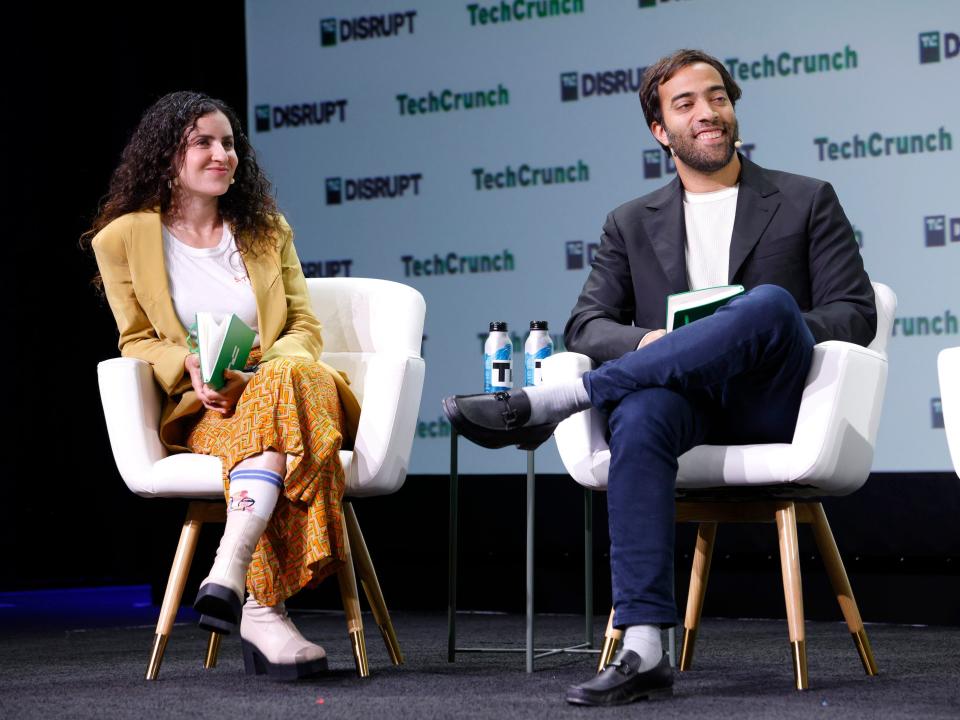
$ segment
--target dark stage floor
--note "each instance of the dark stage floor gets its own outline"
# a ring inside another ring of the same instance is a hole
[[[524,674],[522,655],[463,654],[456,664],[446,663],[446,619],[440,614],[396,613],[395,623],[407,664],[392,668],[371,617],[365,616],[371,677],[359,680],[354,672],[342,613],[298,613],[294,616],[305,635],[326,645],[331,662],[331,673],[320,679],[286,685],[244,675],[237,636],[224,638],[218,668],[205,672],[201,665],[207,637],[191,623],[177,624],[157,683],[143,680],[156,611],[132,596],[119,601],[127,609],[112,628],[105,612],[73,619],[9,602],[0,611],[0,718],[54,717],[141,718],[191,717],[232,718],[425,718],[646,717],[765,718],[958,718],[960,707],[960,628],[872,625],[868,628],[881,673],[873,679],[865,676],[844,624],[808,622],[806,627],[811,690],[799,693],[791,689],[792,677],[785,621],[706,620],[701,631],[694,670],[678,676],[674,700],[617,709],[586,709],[569,706],[562,700],[565,687],[590,676],[596,656],[566,655],[539,660],[535,674]],[[459,617],[460,644],[493,645],[523,641],[522,616],[464,614]],[[538,645],[579,642],[583,619],[573,616],[537,616]],[[603,619],[596,618],[598,639]]]

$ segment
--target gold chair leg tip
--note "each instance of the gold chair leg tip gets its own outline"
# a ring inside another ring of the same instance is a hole
[[[363,629],[350,632],[350,637],[352,649],[358,674],[360,677],[365,678],[369,676],[369,669],[367,657]]]
[[[798,691],[808,690],[809,684],[807,666],[807,661],[804,640],[791,641],[791,646],[794,671],[795,686]]]
[[[168,636],[160,634],[155,635],[147,670],[144,678],[152,681],[157,680],[164,653],[168,638]]]
[[[683,642],[678,665],[678,671],[685,672],[691,670],[697,632],[696,628],[684,628]]]

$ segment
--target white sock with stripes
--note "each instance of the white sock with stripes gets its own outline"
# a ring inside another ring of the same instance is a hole
[[[237,512],[249,512],[265,520],[269,519],[276,505],[280,492],[283,487],[283,477],[276,472],[268,469],[234,469],[230,474],[230,481],[229,486],[230,498],[228,513]]]

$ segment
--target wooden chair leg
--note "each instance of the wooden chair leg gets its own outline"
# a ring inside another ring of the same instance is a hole
[[[691,669],[697,633],[703,606],[717,529],[717,522],[701,522],[698,527],[698,533],[693,561],[685,615],[683,643],[680,657],[679,668],[681,672]]]
[[[145,679],[150,680],[157,680],[167,642],[171,633],[195,551],[200,531],[205,520],[211,519],[211,506],[216,504],[199,501],[194,501],[189,504],[186,518],[184,522],[165,590]],[[214,510],[212,520],[217,518]]]
[[[221,640],[221,633],[215,632],[210,632],[210,636],[208,640],[208,645],[204,663],[204,669],[212,669],[216,667]]]
[[[878,670],[868,638],[840,555],[827,519],[821,504],[816,502],[809,507],[811,524],[816,542],[826,568],[827,573],[867,675],[878,675]]]
[[[369,677],[369,672],[366,651],[362,618],[360,609],[356,579],[347,528],[345,512],[341,520],[343,528],[343,541],[345,546],[346,560],[337,574],[340,591],[345,613],[347,626],[358,674],[361,677]]]
[[[395,665],[403,664],[404,660],[376,573],[353,508],[351,503],[343,503],[345,519],[355,569],[358,574],[373,615],[383,637],[391,662]]]
[[[778,529],[783,583],[787,617],[792,654],[796,689],[805,690],[808,686],[802,590],[798,545],[796,508],[793,502],[777,503],[776,518]]]
[[[599,673],[611,662],[622,639],[623,635],[623,631],[615,628],[613,625],[614,615],[614,609],[611,609],[604,636],[604,642],[600,654],[597,672]]]

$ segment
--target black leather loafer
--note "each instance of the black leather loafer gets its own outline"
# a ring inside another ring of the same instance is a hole
[[[514,392],[500,392],[488,394],[462,395],[447,397],[442,400],[444,413],[458,433],[481,446],[494,449],[514,445],[525,450],[534,450],[552,435],[556,427],[556,423],[532,426],[524,425],[530,419],[530,403],[524,391]]]
[[[587,682],[569,688],[566,697],[568,703],[593,706],[606,706],[627,704],[641,699],[660,699],[673,696],[673,672],[666,655],[662,657],[658,665],[643,673],[638,672],[641,660],[639,656],[631,650],[621,649],[610,664],[606,666],[602,672]]]

